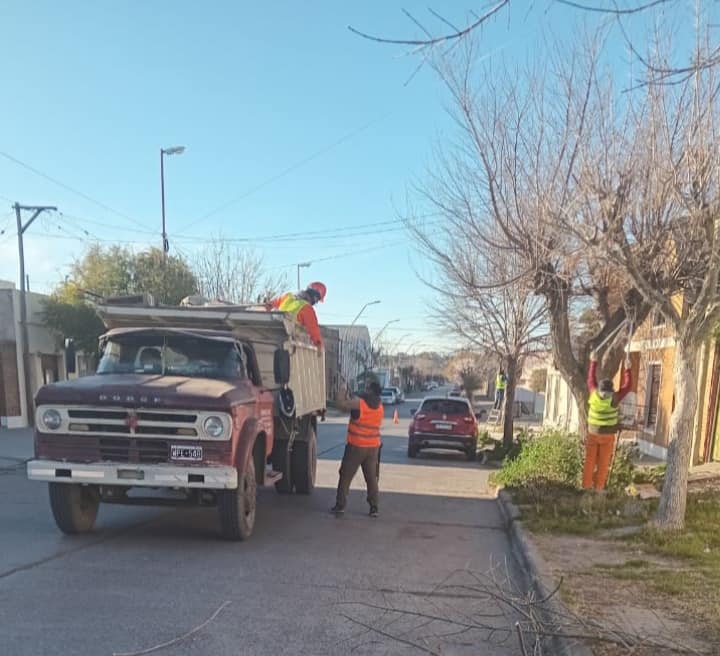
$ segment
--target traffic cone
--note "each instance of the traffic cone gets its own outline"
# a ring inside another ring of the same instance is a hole
[[[395,424],[399,424],[399,414],[397,409],[395,409],[393,417],[393,423]]]

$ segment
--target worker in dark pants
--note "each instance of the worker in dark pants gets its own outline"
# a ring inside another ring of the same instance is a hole
[[[380,397],[382,389],[377,381],[372,380],[366,384],[365,392],[356,398],[337,400],[337,406],[340,410],[349,411],[351,415],[348,427],[347,442],[340,468],[336,502],[330,512],[340,515],[344,512],[350,485],[358,469],[362,468],[367,487],[367,500],[370,507],[370,517],[378,517],[379,491],[378,477],[379,469],[379,454],[381,447],[381,438],[380,429],[384,416],[384,410]]]

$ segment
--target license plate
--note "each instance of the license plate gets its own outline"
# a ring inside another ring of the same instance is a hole
[[[452,429],[452,424],[450,423],[445,423],[439,422],[435,424],[435,428],[442,430],[448,430]]]
[[[203,458],[203,448],[198,446],[193,446],[171,445],[171,459],[175,460],[196,461],[201,461]]]

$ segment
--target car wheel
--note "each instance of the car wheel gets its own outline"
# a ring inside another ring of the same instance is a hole
[[[467,447],[465,451],[466,457],[467,460],[472,462],[476,460],[477,450],[477,448],[475,444],[473,444],[468,447]]]
[[[417,455],[418,451],[419,451],[417,446],[411,442],[408,442],[408,445],[407,454],[409,458],[415,458]]]

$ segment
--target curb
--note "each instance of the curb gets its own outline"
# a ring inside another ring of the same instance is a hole
[[[567,610],[556,595],[551,596],[557,585],[550,573],[549,567],[520,521],[521,515],[519,508],[514,504],[509,494],[505,490],[499,489],[496,497],[505,528],[509,537],[513,554],[524,572],[528,583],[535,593],[538,599],[548,599],[545,603],[550,612],[549,616],[566,614]],[[586,645],[575,640],[556,636],[551,639],[552,656],[593,656],[592,650]]]

